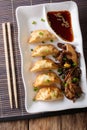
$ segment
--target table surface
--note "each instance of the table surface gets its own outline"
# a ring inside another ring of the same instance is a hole
[[[38,119],[24,120],[15,121],[7,122],[0,123],[0,130],[87,130],[87,113],[79,113],[81,114],[65,115],[58,116],[52,117],[40,118]]]
[[[63,115],[56,116],[50,117],[41,118],[26,120],[28,119],[24,120],[13,121],[5,122],[1,122],[0,125],[0,130],[87,130],[87,112],[81,112],[83,113],[78,113],[70,115],[71,114]],[[79,10],[79,14],[81,27],[83,38],[83,43],[84,53],[86,62],[87,64],[87,43],[86,45],[87,37],[87,24],[86,26],[87,22],[87,0],[73,0],[77,2]],[[29,1],[29,5],[30,4],[35,4],[50,2],[58,2],[62,0],[9,0],[10,3],[14,5],[15,3],[15,8],[17,4],[22,5],[24,5],[24,3],[26,3],[25,6],[26,4],[27,5]],[[0,0],[3,4],[7,3],[7,0]],[[67,0],[63,0],[65,1]],[[1,9],[1,5],[0,7]],[[2,11],[1,13],[3,13]],[[6,20],[5,18],[4,20]],[[87,66],[86,67],[87,69]]]

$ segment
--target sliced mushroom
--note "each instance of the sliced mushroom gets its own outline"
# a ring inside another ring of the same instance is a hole
[[[76,84],[75,84],[71,82],[71,77],[69,80],[68,78],[67,85],[65,88],[65,95],[67,98],[72,100],[75,101],[82,93],[81,87]]]
[[[73,62],[77,64],[78,64],[78,61],[77,54],[74,47],[73,46],[69,44],[65,44],[66,47],[66,51],[64,52],[70,52],[72,54],[70,55],[67,54],[67,58],[70,59],[72,59]]]
[[[73,69],[67,74],[65,79],[63,80],[65,81],[63,86],[62,89],[64,91],[65,95],[68,99],[70,99],[74,101],[79,97],[81,96],[82,92],[80,85],[79,87],[79,82],[80,78],[79,80],[80,71],[77,66],[75,69]]]

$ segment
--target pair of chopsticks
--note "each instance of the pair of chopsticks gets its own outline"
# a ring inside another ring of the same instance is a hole
[[[8,88],[9,97],[10,103],[10,107],[13,108],[13,99],[12,92],[12,88],[13,85],[13,91],[15,103],[15,107],[18,108],[18,104],[17,93],[16,78],[15,71],[14,60],[13,51],[12,47],[13,49],[12,45],[11,30],[11,25],[8,21],[8,23],[2,23],[3,36],[4,44],[5,54],[6,66],[7,74]],[[12,70],[12,86],[11,87],[11,73],[10,73]],[[9,56],[10,54],[11,68],[10,70]],[[9,49],[8,51],[8,47],[9,45]]]

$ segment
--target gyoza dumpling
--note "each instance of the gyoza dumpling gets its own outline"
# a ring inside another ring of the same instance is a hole
[[[63,94],[61,90],[57,87],[53,86],[49,87],[45,87],[40,89],[39,90],[36,95],[34,99],[37,100],[41,100],[45,101],[46,100],[50,101],[63,99]]]
[[[50,73],[39,74],[36,78],[35,82],[33,84],[34,87],[38,88],[39,87],[53,85],[51,84],[56,83],[61,84],[61,81],[59,77],[53,72],[48,72]]]
[[[51,69],[55,69],[58,68],[58,65],[55,63],[50,59],[40,59],[42,60],[38,60],[30,70],[32,73],[34,71],[35,72],[43,70]]]
[[[47,30],[36,30],[32,32],[28,41],[30,43],[39,43],[40,42],[49,40],[57,38],[55,36]]]
[[[46,44],[44,45],[40,45],[36,46],[36,48],[32,51],[32,55],[33,57],[40,56],[46,56],[52,54],[58,54],[59,51],[58,50],[56,47],[50,44]]]

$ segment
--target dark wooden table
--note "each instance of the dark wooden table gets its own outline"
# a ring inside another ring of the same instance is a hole
[[[87,113],[86,111],[84,112],[79,112],[81,113],[62,115],[64,114],[57,116],[49,117],[32,119],[28,120],[29,119],[23,120],[12,121],[6,122],[1,122],[0,125],[0,130],[87,130]],[[20,6],[21,5],[26,5],[43,3],[52,2],[60,2],[61,0],[0,0],[0,23],[9,21],[12,22],[13,26],[13,36],[14,36],[13,40],[16,44],[17,40],[17,28],[15,16],[15,11],[16,7]],[[79,14],[80,22],[83,38],[83,46],[86,63],[86,66],[87,64],[87,28],[87,0],[73,0],[76,1],[79,9]],[[0,62],[0,91],[2,90],[3,94],[4,92],[3,87],[1,90],[1,84],[5,84],[5,80],[4,79],[6,78],[6,72],[5,75],[1,77],[1,71],[3,74],[2,69],[4,72],[2,62]],[[14,48],[16,50],[16,54],[15,59],[18,60],[21,58],[17,57],[21,54],[19,52],[18,45],[17,47],[15,43]],[[2,112],[3,110],[4,109],[3,104],[6,104],[1,102],[1,99],[3,99],[3,98],[0,98],[0,113],[0,117],[2,117]],[[22,101],[21,101],[24,107],[24,95],[20,96],[20,88],[19,90],[19,99],[23,98],[22,99]],[[21,75],[21,72],[18,72],[18,66],[20,66],[20,65],[17,61],[17,66],[16,71],[17,69],[17,74]],[[0,48],[0,56],[3,55],[4,58],[3,50],[4,52],[3,48]],[[9,107],[6,107],[3,113],[4,115],[7,112],[6,109],[9,110]],[[2,44],[1,45],[3,44],[2,35],[0,32],[0,39]],[[24,113],[24,109],[22,109],[22,114]],[[1,23],[0,26],[0,31],[2,31],[1,28]],[[6,114],[8,115],[6,116],[9,116],[10,112]],[[20,113],[20,109],[17,114]],[[0,61],[2,60],[1,57],[0,57]],[[18,82],[19,84],[17,85],[20,85],[20,82]],[[2,110],[1,107],[2,106],[3,109]],[[67,0],[62,0],[64,1],[66,1]],[[3,97],[3,95],[0,95],[1,96]],[[7,100],[4,99],[6,102]],[[9,8],[8,9],[8,10],[5,9]],[[87,69],[87,65],[86,67]],[[2,78],[3,80],[1,80]]]
[[[17,121],[14,121],[2,123],[0,123],[0,130],[87,130],[87,113],[79,113],[81,114],[66,115],[51,117],[37,119],[27,120],[19,121],[21,120]]]

